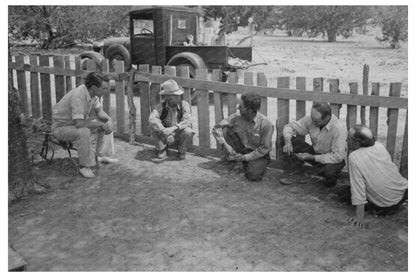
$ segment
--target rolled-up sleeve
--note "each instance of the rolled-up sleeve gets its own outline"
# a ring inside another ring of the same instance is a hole
[[[185,101],[182,101],[182,118],[180,122],[178,123],[177,124],[180,129],[184,129],[188,127],[191,128],[192,128],[192,122],[191,109],[189,103]]]
[[[154,131],[160,131],[164,129],[165,128],[162,123],[160,119],[160,113],[162,109],[160,105],[157,105],[152,111],[149,117],[149,127]]]
[[[309,133],[308,126],[312,125],[311,124],[311,118],[310,116],[306,116],[296,121],[292,122],[284,126],[283,133],[284,137],[293,135],[292,136],[297,134],[300,135],[304,136]]]
[[[214,126],[212,130],[212,133],[215,139],[220,142],[220,141],[224,139],[223,133],[222,129],[227,126],[232,127],[233,127],[234,117],[235,119],[236,115],[235,113],[224,119],[223,120],[215,125]]]
[[[249,153],[244,155],[246,161],[250,161],[258,159],[264,156],[272,150],[272,137],[274,130],[274,128],[272,124],[268,122],[262,128],[260,134],[261,135],[260,139],[260,143],[258,147],[253,151]]]
[[[345,159],[346,155],[346,141],[348,134],[345,128],[341,127],[338,127],[336,131],[334,133],[333,138],[331,144],[331,152],[324,154],[319,155],[315,155],[315,161],[323,164],[340,163]]]
[[[82,98],[82,94],[75,94],[71,97],[70,106],[71,106],[72,120],[81,119],[85,119],[85,115],[87,112],[85,109],[85,103],[83,99]]]
[[[360,167],[358,164],[355,156],[354,153],[351,153],[348,160],[350,180],[351,197],[351,201],[352,205],[360,205],[365,204],[368,202],[366,196],[366,189],[365,180],[360,171]]]

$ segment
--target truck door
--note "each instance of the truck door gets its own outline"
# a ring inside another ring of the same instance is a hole
[[[157,64],[155,42],[154,14],[153,12],[147,12],[138,15],[130,19],[131,33],[130,35],[131,39],[131,46],[132,64],[146,64],[155,65]]]

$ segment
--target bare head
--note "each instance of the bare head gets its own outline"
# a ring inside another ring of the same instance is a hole
[[[251,92],[242,95],[241,98],[241,102],[238,108],[242,117],[246,118],[248,120],[252,120],[256,116],[257,112],[260,108],[261,104],[261,97],[255,93]]]
[[[359,148],[373,146],[375,142],[375,139],[371,130],[367,127],[363,125],[356,125],[349,129],[348,138],[348,146],[350,151],[353,151]]]
[[[92,96],[96,96],[100,97],[104,94],[108,93],[108,84],[109,80],[107,76],[100,73],[94,72],[88,74],[85,80],[85,85]]]
[[[325,102],[314,102],[311,111],[311,116],[312,122],[316,127],[320,127],[321,128],[327,125],[331,118],[331,116],[332,112],[329,103]]]

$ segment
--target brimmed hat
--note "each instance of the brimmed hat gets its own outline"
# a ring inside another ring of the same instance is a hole
[[[159,94],[162,95],[182,95],[184,91],[182,87],[179,86],[175,80],[170,79],[161,84],[161,88],[162,88]]]

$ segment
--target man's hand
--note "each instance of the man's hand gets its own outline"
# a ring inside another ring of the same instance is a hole
[[[293,152],[293,147],[290,141],[289,143],[285,143],[285,145],[283,147],[283,152],[288,154],[288,155],[292,154],[290,153]]]
[[[234,156],[236,153],[235,151],[229,144],[225,143],[223,145],[226,151],[230,156]]]
[[[173,135],[169,135],[167,138],[167,142],[168,144],[172,144],[174,142],[174,138]]]
[[[300,153],[296,154],[296,157],[303,161],[314,161],[315,159],[314,155],[307,153]]]
[[[355,217],[352,217],[349,219],[349,223],[353,226],[364,229],[368,229],[369,225],[364,223],[363,220],[360,220]]]
[[[245,156],[239,153],[238,153],[234,155],[234,160],[238,162],[246,160],[244,158],[244,157]]]
[[[105,135],[111,134],[113,130],[113,126],[111,120],[109,120],[104,124],[103,129]]]
[[[162,132],[165,137],[167,137],[173,134],[178,128],[177,126],[171,126],[173,127],[169,127],[164,129],[163,130]]]

